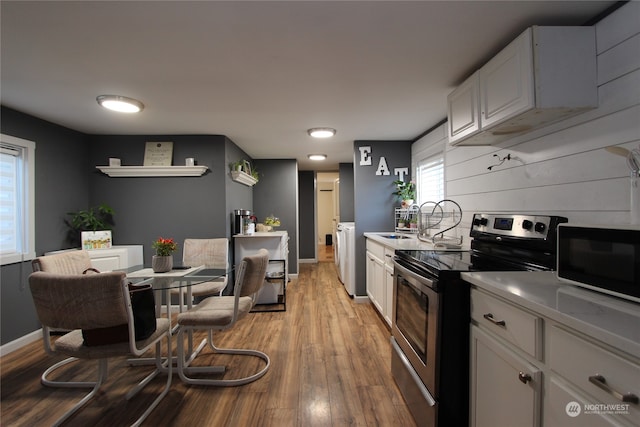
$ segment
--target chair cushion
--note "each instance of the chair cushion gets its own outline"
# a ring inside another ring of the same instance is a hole
[[[113,344],[96,346],[88,346],[84,345],[84,339],[81,330],[74,330],[57,339],[54,344],[56,352],[70,356],[86,359],[101,359],[107,357],[130,355],[131,354],[129,342],[122,342]],[[160,336],[168,331],[170,326],[168,318],[157,318],[156,321],[157,326],[156,330],[149,338],[142,340],[136,342],[136,346],[140,349],[144,348],[153,343]]]
[[[185,312],[179,314],[177,318],[178,324],[188,326],[197,326],[204,327],[229,325],[232,321],[234,309],[234,296],[222,296],[220,297],[210,297],[202,301],[195,307]],[[240,297],[238,305],[238,318],[242,317],[251,310],[254,300],[250,297]]]

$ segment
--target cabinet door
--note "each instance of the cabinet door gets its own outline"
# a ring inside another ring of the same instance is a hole
[[[480,113],[478,72],[476,72],[456,89],[450,93],[447,99],[448,107],[448,131],[449,143],[454,143],[461,139],[477,133],[480,129]]]
[[[480,105],[481,114],[480,125],[481,129],[508,119],[535,106],[532,42],[532,32],[529,28],[493,58],[484,66],[479,71]]]
[[[471,337],[471,427],[491,427],[502,426],[517,427],[521,426],[532,427],[539,425],[540,413],[541,380],[542,376],[540,370],[476,327],[472,326]]]
[[[366,263],[367,269],[366,276],[367,274],[367,294],[374,305],[379,312],[384,316],[383,298],[384,300],[384,265],[381,260],[380,260],[369,252],[367,252],[367,259]]]

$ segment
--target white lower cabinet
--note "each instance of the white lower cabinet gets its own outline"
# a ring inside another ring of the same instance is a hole
[[[382,316],[389,326],[391,326],[392,320],[393,288],[393,261],[394,249],[389,248],[368,239],[366,245],[367,250],[366,255],[366,284],[367,294],[374,306]]]
[[[540,369],[530,363],[502,344],[496,339],[476,326],[471,327],[471,426],[478,427],[496,427],[503,426],[515,427],[522,426],[533,427],[539,425],[539,420],[541,396],[541,383],[542,375]]]
[[[475,427],[503,427],[530,426],[543,427],[599,426],[640,427],[640,364],[637,357],[626,354],[592,337],[489,292],[471,287],[471,331],[470,426]]]

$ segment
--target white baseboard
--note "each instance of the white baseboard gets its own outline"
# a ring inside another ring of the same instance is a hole
[[[309,258],[307,259],[300,259],[299,258],[298,263],[316,263],[318,262],[317,258]]]
[[[353,299],[355,303],[370,303],[370,300],[368,296],[360,296],[354,295]]]
[[[7,355],[31,343],[42,339],[42,328],[37,330],[33,332],[0,346],[0,357]]]

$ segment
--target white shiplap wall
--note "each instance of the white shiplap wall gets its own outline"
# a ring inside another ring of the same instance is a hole
[[[445,147],[445,176],[447,197],[461,204],[464,214],[460,232],[467,237],[473,212],[511,212],[534,213],[567,216],[571,222],[605,223],[621,224],[629,222],[630,196],[629,171],[624,158],[605,152],[604,147],[615,145],[631,149],[640,145],[640,2],[630,2],[596,24],[599,108],[493,146],[472,146],[450,147],[446,142],[446,123],[412,145],[413,163],[425,154]],[[513,159],[490,171],[486,168],[496,163],[495,153],[502,157],[510,154]]]

